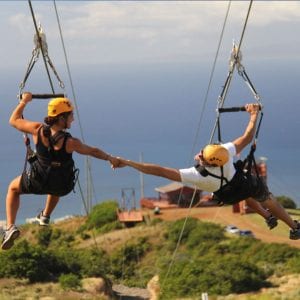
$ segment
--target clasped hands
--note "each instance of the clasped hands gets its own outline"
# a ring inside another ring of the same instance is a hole
[[[109,160],[111,165],[112,170],[113,169],[125,167],[128,164],[124,163],[126,162],[126,160],[120,157],[110,156]]]

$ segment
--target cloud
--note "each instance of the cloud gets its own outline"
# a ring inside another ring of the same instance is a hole
[[[253,10],[251,16],[252,22],[251,22],[253,26],[262,27],[269,24],[273,24],[279,22],[284,22],[297,21],[299,25],[300,11],[300,1],[258,1],[253,3]]]
[[[216,21],[222,23],[224,18],[228,3],[224,1],[209,2],[201,1],[148,1],[119,2],[113,1],[111,2],[94,2],[82,3],[72,6],[72,13],[73,17],[68,19],[68,23],[72,29],[72,33],[76,32],[79,35],[89,32],[96,37],[105,36],[109,37],[113,36],[120,37],[124,36],[128,37],[137,36],[143,38],[145,31],[153,32],[152,36],[157,36],[167,34],[175,36],[188,31],[203,34],[220,30],[216,25]],[[288,21],[300,17],[300,2],[263,1],[253,2],[250,18],[250,23],[253,18],[252,25],[258,27],[279,21]],[[246,15],[249,3],[245,1],[232,1],[228,22],[237,23],[242,23]],[[71,9],[68,4],[61,7],[62,13],[67,12]]]
[[[201,59],[206,59],[207,55],[215,53],[229,1],[86,1],[56,1],[64,38],[72,49],[74,58],[78,62],[83,62],[87,60],[87,55],[96,62],[127,62],[147,60],[152,61],[173,61]],[[294,30],[290,31],[290,27],[300,28],[300,1],[254,1],[249,20],[246,39],[252,49],[260,47],[260,52],[267,54],[268,45],[273,44],[272,49],[278,49],[282,36],[287,44],[293,36]],[[232,1],[228,18],[224,38],[227,54],[233,38],[238,40],[241,34],[249,4],[249,1]],[[34,1],[33,6],[39,20],[41,20],[46,33],[50,49],[53,44],[59,43],[59,35],[53,3],[49,1]],[[9,23],[24,40],[33,29],[31,17],[29,11],[25,12],[26,6],[11,17]],[[298,50],[293,46],[292,50],[294,56]],[[271,54],[276,57],[276,52]]]
[[[69,33],[81,35],[89,34],[95,37],[139,38],[143,39],[149,37],[156,38],[167,35],[178,36],[185,32],[198,32],[204,28],[210,22],[215,22],[209,19],[207,12],[210,5],[204,2],[200,4],[193,2],[168,2],[151,1],[147,2],[95,2],[81,6],[79,11],[75,9],[80,14],[76,16],[76,11],[74,18],[68,20]],[[218,2],[212,15],[216,15],[216,11],[221,10],[224,6],[224,2]],[[69,7],[62,7],[63,11],[69,10]]]
[[[29,27],[31,19],[31,17],[22,13],[19,13],[14,15],[9,18],[9,24],[14,28],[22,33],[28,32]]]

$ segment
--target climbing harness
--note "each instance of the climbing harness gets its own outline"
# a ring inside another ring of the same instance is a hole
[[[244,161],[240,160],[234,163],[235,170],[235,174],[229,182],[223,175],[219,176],[210,172],[203,166],[199,164],[195,166],[198,172],[204,177],[210,176],[221,180],[220,187],[218,190],[213,193],[213,200],[216,200],[220,206],[227,204],[234,204],[239,202],[244,199],[251,197],[260,197],[264,192],[265,186],[259,175],[256,165],[253,148],[251,148],[250,153]],[[253,175],[253,168],[255,173]],[[224,186],[223,184],[224,180],[225,182]]]
[[[64,196],[74,189],[78,176],[79,170],[75,168],[74,162],[71,155],[65,152],[66,140],[71,137],[70,133],[62,131],[60,131],[52,135],[47,136],[49,147],[44,146],[41,140],[41,131],[43,130],[44,134],[49,129],[47,125],[44,125],[39,128],[38,135],[38,141],[37,146],[40,150],[32,156],[29,162],[30,164],[30,170],[22,174],[22,186],[25,190],[24,193],[45,194],[50,194],[58,196]],[[63,138],[63,142],[61,148],[55,151],[54,146]]]

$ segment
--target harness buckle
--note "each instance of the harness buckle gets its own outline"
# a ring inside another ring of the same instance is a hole
[[[51,163],[52,168],[53,167],[61,167],[61,162],[53,161]]]
[[[37,159],[37,155],[33,152],[32,154],[28,155],[27,160],[31,165],[34,161],[38,160]]]

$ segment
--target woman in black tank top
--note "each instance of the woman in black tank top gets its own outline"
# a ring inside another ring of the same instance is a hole
[[[74,187],[77,175],[77,171],[74,166],[72,155],[74,151],[83,155],[88,155],[99,159],[108,161],[112,164],[116,165],[119,160],[115,157],[110,155],[100,149],[83,143],[78,139],[71,136],[66,130],[70,129],[71,125],[74,120],[72,103],[66,98],[56,98],[51,100],[48,105],[48,113],[45,119],[45,124],[23,119],[23,112],[25,107],[32,99],[31,93],[24,93],[19,103],[12,113],[9,121],[12,126],[24,133],[32,135],[33,140],[37,150],[28,157],[30,168],[24,170],[23,174],[13,179],[9,186],[6,199],[7,225],[1,248],[5,250],[12,247],[16,238],[20,235],[19,229],[15,226],[15,222],[19,205],[21,194],[47,194],[45,208],[36,218],[40,225],[47,226],[50,221],[50,216],[57,204],[61,196],[68,194]]]

